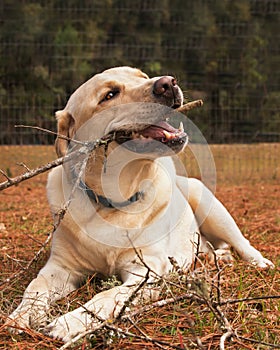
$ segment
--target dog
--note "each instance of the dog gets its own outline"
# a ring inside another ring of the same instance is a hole
[[[168,76],[150,78],[139,69],[127,67],[115,67],[95,75],[72,94],[63,110],[56,112],[59,135],[55,145],[58,156],[63,156],[79,147],[72,139],[86,141],[101,140],[100,147],[94,147],[86,162],[55,167],[49,174],[47,187],[48,199],[54,217],[69,199],[67,209],[54,234],[50,257],[35,279],[29,284],[17,309],[9,316],[7,323],[10,327],[20,329],[39,326],[45,323],[50,305],[75,290],[87,275],[98,273],[105,276],[116,274],[123,284],[97,294],[84,305],[59,317],[44,327],[44,332],[54,338],[67,342],[86,330],[97,328],[101,321],[116,317],[127,301],[144,279],[150,282],[172,270],[172,259],[183,269],[187,269],[193,262],[198,244],[200,252],[211,253],[208,242],[214,250],[223,250],[230,246],[238,253],[243,260],[262,268],[273,267],[273,263],[268,260],[245,239],[230,214],[214,195],[199,180],[177,175],[171,156],[180,153],[187,143],[188,137],[182,126],[177,129],[168,122],[166,116],[170,119],[183,104],[183,94],[174,77]],[[111,136],[110,142],[106,142],[105,134]],[[146,298],[154,297],[148,290]]]

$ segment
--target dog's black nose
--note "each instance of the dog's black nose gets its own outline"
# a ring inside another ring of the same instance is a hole
[[[177,82],[175,78],[171,76],[164,76],[157,80],[156,80],[153,86],[153,93],[156,95],[164,96],[168,98],[173,98],[174,96],[174,90],[176,90],[178,89]]]

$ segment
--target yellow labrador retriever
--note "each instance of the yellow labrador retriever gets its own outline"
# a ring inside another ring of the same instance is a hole
[[[177,129],[168,123],[166,116],[172,117],[172,113],[183,104],[183,95],[174,77],[168,76],[150,78],[140,70],[128,67],[111,68],[96,75],[77,89],[70,98],[64,110],[56,112],[59,134],[86,141],[113,135],[112,141],[94,150],[88,159],[81,177],[82,164],[56,167],[49,175],[47,189],[52,213],[57,213],[69,198],[69,208],[54,235],[50,259],[25,291],[21,304],[8,318],[7,324],[14,328],[36,327],[45,322],[51,304],[77,288],[85,276],[96,272],[104,275],[117,274],[124,284],[97,294],[83,306],[56,319],[45,328],[46,333],[65,342],[88,329],[94,329],[100,321],[115,317],[120,311],[129,297],[149,272],[150,281],[156,276],[162,276],[172,269],[170,256],[183,268],[187,268],[193,261],[196,251],[196,244],[200,244],[199,251],[208,252],[208,240],[216,250],[232,246],[243,259],[260,267],[273,267],[272,263],[261,255],[243,236],[227,210],[200,181],[177,175],[170,155],[180,152],[187,142],[187,135],[181,126]],[[66,154],[70,142],[59,137],[56,142],[56,149],[59,156]],[[73,192],[74,181],[79,184]]]

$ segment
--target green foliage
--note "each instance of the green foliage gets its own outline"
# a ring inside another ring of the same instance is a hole
[[[47,127],[54,124],[53,112],[62,107],[73,90],[90,76],[108,67],[120,65],[138,66],[151,75],[172,74],[176,76],[184,90],[195,90],[196,94],[204,96],[205,104],[203,113],[194,113],[194,120],[205,133],[208,140],[218,142],[227,141],[228,135],[243,133],[247,136],[272,132],[279,137],[280,131],[279,114],[275,105],[275,96],[279,96],[280,77],[279,72],[280,51],[277,42],[280,11],[276,1],[270,0],[263,1],[231,0],[173,0],[129,1],[111,0],[79,1],[44,0],[19,2],[15,0],[4,0],[1,6],[2,15],[0,38],[2,44],[0,50],[0,72],[1,76],[0,93],[1,110],[0,127],[6,130],[8,135],[13,124],[33,121],[35,116],[39,116],[40,125]],[[3,132],[0,142],[10,142]]]

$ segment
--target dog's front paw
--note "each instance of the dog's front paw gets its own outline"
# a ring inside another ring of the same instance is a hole
[[[257,260],[253,260],[253,265],[254,265],[261,268],[267,269],[271,268],[275,268],[275,265],[269,260],[263,257],[262,258]]]
[[[25,329],[30,328],[30,325],[28,317],[27,318],[25,314],[20,315],[19,313],[15,318],[15,315],[11,314],[6,320],[4,324],[5,328],[6,326],[7,328],[10,333],[19,334],[23,333]]]
[[[38,309],[30,307],[25,307],[27,308],[19,308],[14,311],[7,319],[5,323],[5,325],[11,333],[20,333],[24,332],[25,329],[31,328],[35,329],[46,324],[46,322],[47,316],[45,311],[41,309]]]
[[[249,246],[241,255],[244,260],[247,261],[253,265],[260,268],[266,269],[273,268],[275,267],[273,263],[269,260],[263,257],[261,253],[257,250],[251,246]]]
[[[216,249],[214,252],[218,260],[226,264],[232,264],[233,262],[233,258],[230,250],[229,249],[225,249],[219,248],[221,249]]]
[[[81,311],[77,309],[62,316],[56,319],[44,328],[43,332],[47,335],[55,339],[61,340],[65,343],[71,341],[75,337],[80,334],[90,329],[94,329],[95,325],[97,325],[97,321],[93,320],[91,316],[83,310]]]

